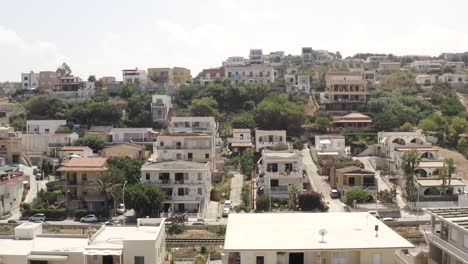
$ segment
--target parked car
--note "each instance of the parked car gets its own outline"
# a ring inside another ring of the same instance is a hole
[[[119,225],[118,221],[112,220],[110,221],[106,221],[104,224],[104,225],[109,226],[114,226]]]
[[[44,176],[43,178],[43,173],[39,171],[39,173],[38,171],[35,175],[35,179],[38,180],[43,180]]]
[[[390,222],[397,221],[393,218],[390,217],[389,217],[382,218],[382,221],[385,222]]]
[[[226,217],[230,214],[231,210],[230,208],[223,208],[222,215],[222,217]]]
[[[6,222],[9,224],[20,224],[21,222],[19,220],[13,219],[11,219]]]
[[[230,200],[226,200],[224,203],[224,208],[232,208],[232,202]]]
[[[34,222],[43,222],[47,219],[46,218],[45,214],[41,213],[38,213],[34,215],[30,217],[29,216],[29,221]]]
[[[334,189],[331,189],[330,193],[330,197],[333,198],[338,198],[340,197],[340,193],[337,189],[333,188]]]
[[[125,205],[122,203],[120,204],[119,204],[116,210],[116,213],[119,214],[124,214],[126,211]]]
[[[381,218],[379,213],[376,211],[368,211],[368,213],[375,217],[375,218],[380,219]]]
[[[97,218],[94,214],[91,214],[87,215],[81,218],[80,221],[81,222],[88,222],[95,223],[99,220]]]
[[[196,226],[205,225],[209,225],[207,223],[202,220],[198,220],[194,222],[193,223],[192,225]]]

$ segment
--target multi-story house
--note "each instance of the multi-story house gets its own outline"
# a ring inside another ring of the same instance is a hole
[[[137,226],[112,226],[102,225],[91,237],[84,235],[56,234],[52,235],[43,233],[42,223],[24,223],[14,228],[14,235],[0,240],[1,251],[0,256],[2,264],[50,264],[54,263],[75,264],[130,263],[163,264],[166,255],[165,238],[165,220],[160,218],[137,219]]]
[[[200,83],[202,85],[208,85],[213,83],[217,80],[223,79],[225,76],[225,72],[224,67],[221,67],[217,68],[203,69],[202,74],[201,72]]]
[[[13,167],[9,166],[5,166],[4,161],[0,157],[0,168],[1,172],[0,179],[0,197],[2,198],[0,204],[0,215],[4,216],[10,214],[14,209],[19,207],[22,201],[23,193],[28,185],[23,183],[26,181],[30,183],[30,175],[27,175]]]
[[[444,60],[426,60],[424,61],[415,61],[410,64],[410,67],[415,69],[416,71],[421,72],[426,72],[432,70],[440,70],[443,66],[445,62]]]
[[[287,144],[286,137],[286,130],[264,130],[256,129],[255,132],[255,148],[256,152],[260,152],[265,148],[270,148],[280,143]]]
[[[365,106],[369,94],[367,91],[367,84],[361,73],[341,72],[343,73],[328,73],[326,79],[326,89],[324,95],[325,98],[321,98],[322,107],[327,111],[334,113],[347,113],[358,110],[360,107]]]
[[[34,89],[38,87],[39,87],[39,74],[32,71],[28,73],[22,73],[21,76],[22,88],[25,89]]]
[[[264,55],[263,63],[266,65],[276,66],[280,66],[284,57],[284,51],[273,51],[275,52],[270,52],[270,54],[266,55]]]
[[[107,87],[115,83],[116,83],[116,77],[110,76],[105,76],[100,78],[99,78],[98,82],[99,82],[101,86],[106,87]]]
[[[68,162],[71,158],[76,157],[80,157],[85,158],[95,156],[95,154],[92,149],[86,146],[65,146],[61,148],[60,149],[58,155],[62,158],[62,162]]]
[[[289,73],[285,74],[284,79],[285,79],[286,91],[288,93],[295,93],[310,94],[311,92],[311,76],[308,74],[298,74],[296,70],[290,70]]]
[[[379,67],[378,69],[380,73],[390,73],[400,71],[401,62],[381,62],[379,63]]]
[[[163,202],[163,206],[164,212],[180,212],[199,213],[199,218],[203,218],[204,211],[209,201],[211,186],[211,172],[209,163],[192,162],[181,160],[172,161],[152,163],[148,163],[142,166],[141,171],[141,183],[151,183],[157,185],[166,194],[166,198]]]
[[[18,164],[21,160],[21,156],[23,152],[23,147],[21,138],[19,133],[15,132],[13,127],[6,126],[8,127],[0,127],[0,157],[5,159],[6,164]]]
[[[425,230],[425,234],[427,235],[429,242],[429,249],[428,264],[457,264],[468,263],[468,207],[455,207],[453,208],[438,208],[424,209],[431,217],[431,221],[430,230]]]
[[[95,89],[95,83],[93,82],[85,81],[81,80],[81,78],[73,76],[68,76],[66,77],[59,78],[59,83],[55,85],[53,90],[48,92],[53,96],[58,97],[69,103],[83,102],[84,101],[90,100],[92,95],[94,95]]]
[[[227,264],[262,263],[287,263],[302,264],[306,263],[317,264],[329,263],[334,264],[390,264],[399,263],[396,254],[397,250],[415,248],[412,244],[379,220],[365,212],[348,212],[344,213],[273,213],[251,214],[230,214],[225,237],[223,263]]]
[[[263,64],[263,53],[262,49],[250,49],[249,58],[249,64],[252,65],[259,65]]]
[[[369,116],[359,113],[350,113],[350,114],[343,116],[334,116],[332,121],[334,128],[334,130],[341,132],[342,131],[357,131],[370,130],[373,122],[371,118]]]
[[[51,71],[40,71],[39,74],[39,89],[44,90],[53,90],[60,82],[56,73],[57,72]]]
[[[275,80],[275,69],[271,66],[253,65],[251,66],[225,66],[225,77],[230,79],[234,83],[273,83]]]
[[[154,122],[165,122],[168,117],[169,112],[172,106],[172,101],[170,96],[166,95],[153,95],[152,97],[151,110],[153,121]]]
[[[345,137],[341,135],[316,135],[315,138],[315,148],[319,159],[336,159],[345,157],[350,156],[350,147],[345,145]]]
[[[174,67],[173,70],[173,79],[174,85],[178,85],[191,83],[192,81],[191,73],[190,70],[182,67]]]
[[[126,69],[122,70],[122,79],[124,84],[134,84],[138,86],[141,85],[145,84],[147,82],[148,78],[147,74],[145,70],[140,70],[137,68],[133,69]]]
[[[132,143],[144,146],[149,150],[151,150],[154,142],[155,142],[157,137],[159,133],[151,128],[112,128],[108,134],[107,141],[110,144],[116,145],[114,144]]]
[[[175,67],[173,68],[148,68],[148,78],[154,82],[161,85],[179,85],[183,84],[190,83],[192,79],[191,77],[190,70],[185,68],[179,67]]]
[[[66,193],[64,199],[67,209],[73,211],[77,209],[104,210],[106,207],[107,200],[105,194],[96,189],[92,184],[97,178],[98,174],[103,172],[108,169],[107,157],[96,157],[80,158],[76,157],[71,159],[57,170],[61,175],[61,177]]]
[[[215,155],[215,147],[213,135],[200,133],[183,133],[178,133],[162,134],[157,137],[157,142],[155,142],[153,152],[158,162],[181,160],[207,163],[206,162],[214,163]]]
[[[244,129],[234,128],[232,134],[233,132],[233,134],[232,138],[228,138],[227,140],[230,148],[234,153],[241,152],[247,149],[251,149],[253,146],[251,134],[251,130],[249,129]]]
[[[257,180],[258,187],[264,187],[264,191],[276,197],[287,197],[289,193],[289,189],[292,185],[296,186],[298,190],[302,190],[305,179],[302,170],[302,156],[300,155],[300,151],[296,150],[275,151],[263,149],[262,153],[262,157],[259,163],[259,172]]]
[[[457,71],[461,71],[465,69],[465,62],[461,61],[454,62],[448,61],[446,61],[445,64],[446,66],[451,67],[455,70]]]
[[[66,125],[66,120],[27,120],[26,127],[26,133],[20,134],[25,154],[33,163],[37,163],[41,158],[45,154],[56,158],[61,147],[70,146],[80,137],[75,132],[71,132],[67,129],[59,129]]]
[[[376,55],[374,56],[370,56],[366,58],[366,62],[369,63],[379,63],[384,61],[388,59],[387,55]]]
[[[234,56],[232,57],[228,57],[227,60],[226,60],[222,62],[222,66],[246,66],[248,61],[248,60],[243,57],[239,56]]]
[[[375,177],[375,172],[364,169],[354,166],[346,166],[348,167],[339,168],[334,170],[334,176],[333,173],[330,177],[330,185],[338,190],[342,195],[342,197],[345,197],[346,192],[353,189],[360,188],[368,190],[370,193],[375,194],[378,190],[377,185],[377,181]]]
[[[303,47],[301,51],[301,57],[304,63],[308,63],[313,62],[314,58],[313,53],[313,49],[310,47]]]
[[[217,133],[217,124],[214,117],[172,117],[168,129],[169,133],[206,133],[214,135]]]
[[[147,157],[145,149],[145,147],[136,144],[126,143],[127,144],[112,145],[114,146],[105,147],[101,152],[101,156],[114,158],[115,157],[128,157],[132,159],[142,160],[146,158]]]

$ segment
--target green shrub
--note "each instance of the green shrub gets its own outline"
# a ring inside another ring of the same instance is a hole
[[[180,234],[186,231],[186,225],[182,223],[170,223],[170,224],[166,226],[166,232],[171,235],[178,234]]]
[[[345,202],[348,206],[352,206],[354,200],[358,203],[368,202],[371,198],[371,197],[368,191],[364,189],[358,188],[359,189],[354,189],[347,192],[346,191],[345,198]]]
[[[47,220],[62,220],[66,218],[67,216],[67,209],[63,208],[59,208],[61,209],[31,209],[27,211],[24,211],[24,216],[30,216],[34,215],[38,213],[42,213],[45,214]]]

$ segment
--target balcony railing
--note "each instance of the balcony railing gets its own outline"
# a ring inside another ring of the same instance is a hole
[[[202,150],[211,149],[211,147],[209,146],[191,146],[185,145],[181,146],[173,145],[166,145],[164,146],[157,146],[157,149],[170,150],[182,150],[180,149],[189,150]]]
[[[439,247],[443,250],[448,252],[452,255],[459,259],[460,261],[464,261],[468,259],[468,253],[466,253],[460,249],[451,244],[447,241],[444,240],[437,235],[433,233],[427,233],[427,234],[430,241]]]
[[[285,171],[281,172],[265,172],[265,176],[269,178],[302,178],[302,172],[300,171],[284,172]]]
[[[169,179],[171,180],[150,180],[149,182],[153,184],[166,185],[179,184],[192,185],[196,185],[203,184],[206,182],[202,180],[175,180]]]
[[[166,199],[176,201],[200,201],[202,198],[202,196],[194,196],[187,195],[183,196],[166,196]]]

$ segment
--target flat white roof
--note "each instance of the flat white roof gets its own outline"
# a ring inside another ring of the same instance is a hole
[[[85,247],[88,245],[88,238],[80,238],[58,237],[37,237],[30,240],[1,239],[0,240],[0,247],[1,255],[20,255],[27,256],[31,251],[40,252],[47,252],[51,254],[55,254],[60,255],[60,253],[75,252],[84,252]]]
[[[87,249],[122,249],[124,240],[136,241],[151,240],[156,240],[161,228],[160,226],[140,226],[136,227],[134,226],[130,227],[126,226],[125,227],[119,226],[104,226],[95,236],[94,240],[91,241]]]
[[[229,216],[224,248],[226,251],[267,250],[281,251],[296,250],[324,250],[388,248],[413,248],[413,245],[383,223],[366,212],[356,212],[354,213],[263,213],[231,214]],[[320,229],[326,229],[327,233],[324,237],[324,243],[319,233]],[[379,226],[378,236],[376,238],[375,225]]]

